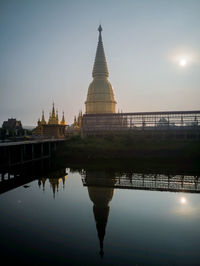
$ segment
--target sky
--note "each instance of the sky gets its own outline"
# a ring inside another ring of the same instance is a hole
[[[92,71],[98,39],[98,26],[100,22],[103,29],[102,36],[109,72],[109,80],[113,87],[118,110],[125,112],[192,110],[200,110],[200,14],[200,0],[103,0],[99,1],[93,0],[0,0],[0,127],[4,120],[12,117],[22,121],[23,125],[35,125],[43,110],[47,120],[54,100],[60,118],[64,110],[67,123],[70,124],[81,109],[84,114],[88,87],[92,79]]]

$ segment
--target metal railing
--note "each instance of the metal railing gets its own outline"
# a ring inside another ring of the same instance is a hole
[[[127,131],[156,130],[200,130],[200,111],[170,111],[166,112],[148,112],[126,113],[102,114],[87,114],[83,115],[83,124],[82,128],[83,132],[110,131],[116,132],[117,131]]]

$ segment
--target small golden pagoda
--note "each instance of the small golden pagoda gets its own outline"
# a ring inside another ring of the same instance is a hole
[[[81,134],[82,120],[83,114],[82,116],[82,111],[79,111],[79,112],[78,116],[76,116],[74,117],[74,121],[72,127],[70,131],[71,131],[71,135],[77,135]]]
[[[46,138],[64,138],[65,136],[65,132],[66,124],[64,115],[64,111],[63,114],[62,119],[60,123],[58,115],[58,110],[55,111],[54,102],[53,104],[52,110],[49,114],[48,124],[47,122],[46,122],[44,114],[44,111],[42,111],[42,120],[38,119],[38,123],[37,127],[33,130],[33,134],[42,136]]]
[[[76,129],[81,129],[82,125],[82,120],[83,114],[82,116],[82,111],[79,111],[79,113],[77,117],[75,115],[74,119],[73,128]]]
[[[73,129],[80,129],[78,125],[77,119],[76,116],[74,118]]]

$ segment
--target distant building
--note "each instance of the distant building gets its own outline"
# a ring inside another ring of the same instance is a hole
[[[64,114],[64,112],[63,111],[62,119],[60,122],[58,116],[58,111],[55,112],[55,109],[54,104],[53,102],[52,112],[50,112],[48,122],[46,122],[44,115],[44,111],[42,112],[42,116],[41,121],[39,118],[37,127],[33,130],[33,135],[38,135],[47,138],[64,138],[65,136],[65,132],[66,124]]]
[[[21,121],[19,121],[14,118],[12,118],[8,119],[9,120],[3,122],[2,129],[6,132],[4,133],[8,136],[13,135],[11,136],[19,135],[23,135],[24,132]]]

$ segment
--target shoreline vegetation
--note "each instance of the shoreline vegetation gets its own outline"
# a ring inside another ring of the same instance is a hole
[[[109,135],[104,137],[88,137],[83,139],[79,136],[74,136],[68,139],[58,147],[55,157],[57,162],[63,163],[66,162],[72,165],[84,165],[86,164],[90,167],[94,166],[95,167],[100,164],[104,167],[109,167],[109,165],[116,165],[114,166],[123,165],[127,167],[130,165],[138,167],[139,166],[144,167],[144,166],[152,168],[158,164],[161,169],[166,167],[166,164],[173,168],[187,169],[188,170],[196,169],[200,172],[200,141],[191,141],[157,140],[135,139],[132,135],[118,136]]]

